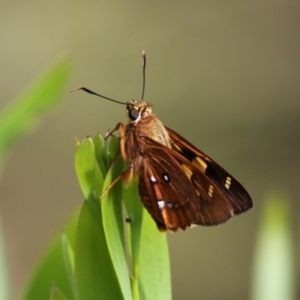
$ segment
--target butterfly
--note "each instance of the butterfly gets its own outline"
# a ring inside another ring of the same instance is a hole
[[[120,138],[119,143],[121,157],[128,163],[128,167],[121,176],[127,185],[137,176],[139,193],[143,204],[154,220],[159,230],[175,232],[179,230],[185,230],[195,225],[213,226],[223,223],[234,216],[245,212],[253,207],[252,199],[244,187],[231,175],[212,159],[194,146],[176,132],[164,125],[152,111],[152,105],[144,101],[146,57],[143,51],[143,90],[141,100],[132,100],[126,103],[115,100],[96,93],[84,87],[80,87],[74,90],[82,90],[88,93],[96,95],[111,101],[126,105],[126,110],[129,120],[127,124],[120,122],[109,135],[118,130]]]

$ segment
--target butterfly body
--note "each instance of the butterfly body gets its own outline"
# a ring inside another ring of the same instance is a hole
[[[135,175],[139,180],[139,194],[144,205],[161,231],[173,231],[184,230],[195,225],[216,225],[224,222],[233,216],[242,213],[252,207],[252,200],[244,188],[229,174],[211,159],[172,130],[164,126],[162,122],[152,113],[152,107],[143,100],[138,101],[134,100],[127,103],[127,113],[129,120],[127,125],[121,122],[116,127],[120,134],[120,154],[129,165],[123,176],[126,183],[130,183]]]

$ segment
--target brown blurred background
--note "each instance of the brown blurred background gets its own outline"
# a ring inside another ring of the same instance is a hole
[[[154,105],[154,111],[165,124],[178,132],[213,158],[242,182],[253,197],[256,209],[221,226],[210,228],[199,227],[184,233],[169,235],[174,299],[249,299],[253,252],[262,199],[267,191],[274,188],[282,188],[288,191],[293,201],[296,222],[299,195],[300,145],[299,129],[300,121],[300,58],[300,5],[298,1],[203,1],[153,1],[149,2],[105,1],[34,1],[2,3],[0,11],[0,63],[1,91],[0,104],[1,110],[37,77],[60,57],[70,56],[75,66],[69,89],[83,85],[110,97],[125,101],[140,97],[142,84],[141,51],[146,50],[148,59],[146,93],[145,99]],[[83,200],[74,172],[75,136],[81,139],[87,135],[112,129],[117,122],[126,119],[124,107],[80,92],[74,94],[66,93],[61,106],[45,117],[32,133],[16,145],[6,166],[0,187],[0,207],[14,295],[20,292],[35,263],[51,239],[64,225]]]

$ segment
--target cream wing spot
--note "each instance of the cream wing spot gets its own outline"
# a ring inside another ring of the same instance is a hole
[[[157,183],[157,181],[155,177],[154,176],[150,176],[150,181],[153,183]]]
[[[163,200],[159,200],[157,201],[159,209],[162,210],[165,208],[165,201]]]
[[[231,182],[231,177],[228,176],[226,179],[225,184],[225,188],[228,189],[230,188]]]

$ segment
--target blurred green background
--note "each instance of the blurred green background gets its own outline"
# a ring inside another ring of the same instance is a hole
[[[122,1],[70,1],[52,2],[36,1],[1,3],[0,16],[0,65],[1,87],[0,108],[2,109],[46,69],[61,57],[70,56],[75,66],[75,71],[68,90],[83,85],[109,97],[124,101],[140,97],[142,85],[141,51],[145,50],[147,54],[146,100],[154,105],[154,113],[168,126],[175,130],[218,162],[244,184],[254,199],[255,209],[221,226],[211,228],[199,227],[184,233],[169,234],[173,292],[173,299],[249,299],[254,245],[264,196],[266,192],[275,188],[286,190],[292,200],[292,224],[295,237],[299,213],[298,194],[300,162],[299,156],[300,148],[300,83],[300,34],[300,4],[295,1],[268,1],[252,2],[204,1],[174,1],[128,2]],[[33,132],[16,145],[6,165],[0,188],[0,208],[13,291],[16,297],[24,285],[34,264],[52,238],[64,225],[69,216],[79,207],[83,200],[74,171],[75,136],[82,140],[87,134],[104,133],[126,117],[122,106],[79,92],[74,94],[66,93],[61,106],[46,116]]]

